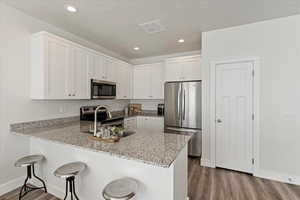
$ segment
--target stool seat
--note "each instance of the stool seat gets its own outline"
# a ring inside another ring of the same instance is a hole
[[[26,167],[34,164],[40,162],[38,161],[42,161],[44,158],[44,156],[42,155],[28,155],[30,156],[26,156],[22,158],[21,158],[15,162],[15,166],[18,167]]]
[[[64,165],[55,170],[54,175],[60,178],[67,178],[72,177],[77,175],[86,168],[86,164],[82,162],[73,162]]]
[[[133,198],[136,194],[138,190],[138,183],[135,179],[129,178],[124,178],[120,179],[113,181],[106,186],[103,191],[103,197],[107,200],[128,200]]]

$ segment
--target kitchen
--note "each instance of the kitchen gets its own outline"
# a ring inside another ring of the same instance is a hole
[[[69,0],[48,2],[5,0],[0,2],[0,145],[0,185],[0,200],[25,199],[83,199],[87,200],[106,199],[176,200],[219,199],[299,199],[299,162],[295,159],[299,152],[297,131],[299,127],[298,94],[293,88],[299,83],[298,75],[299,56],[295,50],[299,49],[299,2],[292,0],[288,3],[263,0],[264,4],[231,0],[226,3],[211,1],[150,1],[130,2]],[[255,18],[247,15],[248,11],[255,14]],[[278,9],[272,12],[270,6]]]

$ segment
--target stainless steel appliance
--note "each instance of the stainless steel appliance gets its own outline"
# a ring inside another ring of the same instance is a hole
[[[159,116],[163,116],[164,114],[164,104],[158,104],[157,109],[158,114]]]
[[[115,113],[113,112],[109,112],[107,108],[103,106],[84,106],[80,108],[80,113],[81,127],[80,127],[82,132],[91,132],[95,128],[94,124],[96,118],[97,123],[101,125],[109,126],[124,127],[124,114]],[[98,107],[97,113],[97,117],[95,114],[97,107]]]
[[[116,83],[112,82],[96,80],[97,79],[91,79],[91,99],[115,99],[116,97]]]
[[[180,134],[188,134],[193,135],[189,145],[189,155],[199,157],[201,156],[202,148],[202,111],[201,106],[202,102],[201,87],[201,81],[189,81],[185,82],[169,82],[165,83],[165,128],[166,132]]]

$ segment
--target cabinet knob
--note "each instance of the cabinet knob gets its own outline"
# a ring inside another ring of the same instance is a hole
[[[68,94],[68,96],[71,96],[71,94]]]

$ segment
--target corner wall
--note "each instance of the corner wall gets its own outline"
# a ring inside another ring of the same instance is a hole
[[[14,163],[16,159],[29,153],[29,142],[26,138],[12,135],[9,131],[9,124],[19,122],[39,120],[79,115],[79,108],[84,105],[108,104],[114,110],[119,110],[124,108],[130,102],[126,100],[104,101],[88,101],[84,100],[64,101],[32,101],[29,97],[30,87],[30,38],[31,34],[43,30],[63,36],[74,41],[95,49],[95,47],[85,40],[25,14],[18,10],[4,4],[0,3],[0,19],[2,23],[0,25],[0,75],[0,172],[0,193],[5,192],[5,190],[14,189],[19,180],[18,178],[25,175],[25,170],[15,168]]]
[[[256,57],[260,58],[260,129],[260,145],[259,176],[280,180],[285,182],[300,183],[300,162],[299,157],[300,147],[299,143],[300,139],[300,94],[299,90],[300,82],[300,25],[300,15],[271,20],[257,23],[218,30],[203,33],[202,41],[203,77],[204,97],[203,108],[204,112],[203,159],[204,163],[209,165],[210,159],[210,132],[209,128],[210,124],[209,120],[210,116],[210,103],[214,102],[210,97],[210,62],[223,60]]]

